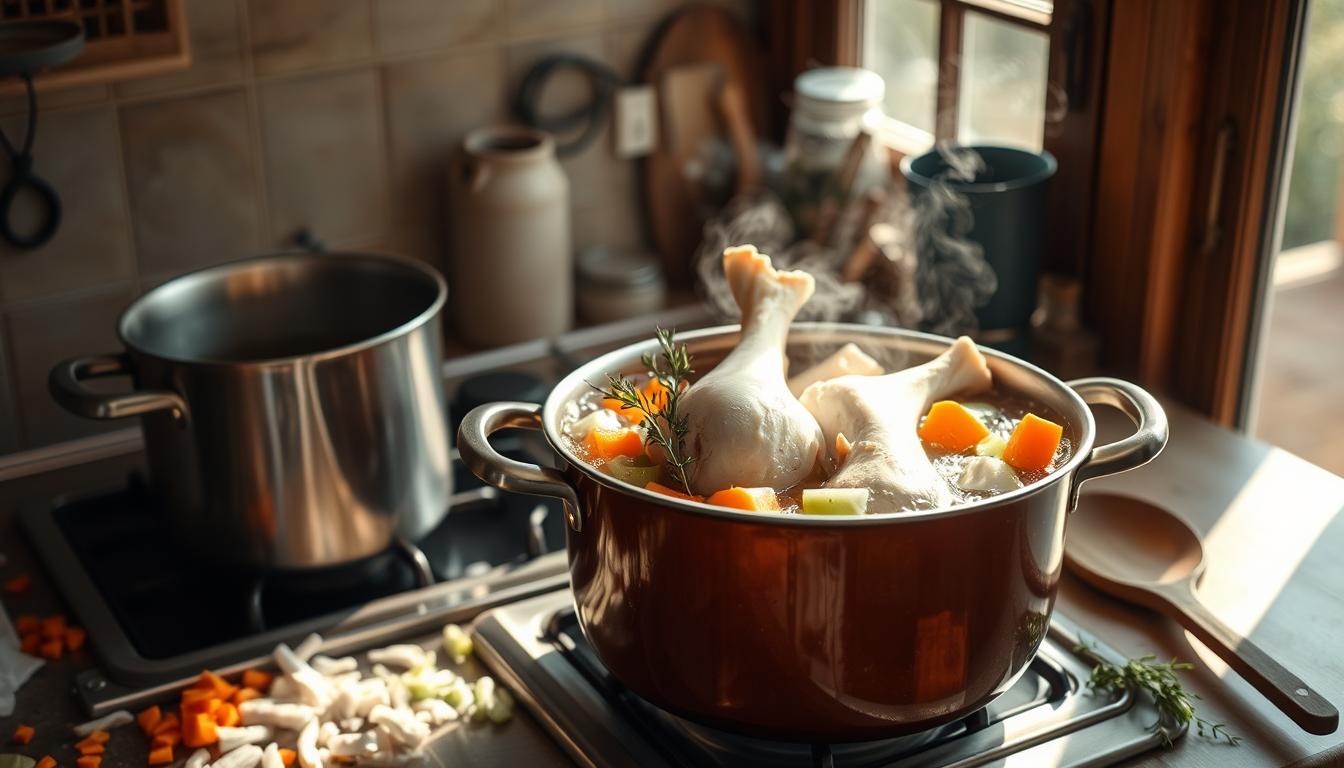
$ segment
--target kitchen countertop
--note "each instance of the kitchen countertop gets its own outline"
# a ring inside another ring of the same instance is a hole
[[[1085,488],[1131,494],[1176,511],[1204,535],[1209,563],[1199,594],[1216,614],[1254,641],[1338,706],[1344,705],[1344,515],[1344,480],[1292,455],[1212,425],[1185,408],[1167,404],[1172,436],[1168,449],[1149,466],[1121,476],[1096,481]],[[1236,748],[1189,735],[1172,749],[1149,752],[1128,765],[1231,768],[1293,765],[1310,766],[1344,765],[1344,733],[1316,737],[1301,731],[1177,624],[1158,615],[1114,601],[1065,574],[1056,608],[1121,652],[1132,657],[1149,653],[1195,661],[1197,668],[1183,675],[1189,688],[1203,697],[1197,713],[1245,738]],[[0,550],[10,559],[0,578],[26,571],[34,576],[33,590],[21,597],[4,596],[8,612],[47,614],[65,610],[51,580],[34,561],[17,520],[18,508],[65,493],[116,487],[141,461],[134,453],[0,483]],[[74,764],[70,725],[86,720],[69,693],[75,673],[94,662],[88,649],[44,667],[20,692],[15,716],[0,719],[0,752],[19,752],[37,757],[50,752],[63,765]],[[514,721],[501,728],[460,727],[433,747],[433,762],[454,765],[542,765],[563,762],[563,755],[521,709]],[[132,727],[114,732],[106,757],[106,768],[145,765],[145,743]],[[36,725],[37,737],[23,749],[6,743],[18,722]],[[1102,439],[1121,437],[1127,430],[1120,417],[1099,411]]]

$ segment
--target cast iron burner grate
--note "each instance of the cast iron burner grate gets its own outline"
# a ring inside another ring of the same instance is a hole
[[[567,589],[492,609],[480,617],[475,626],[477,652],[494,673],[510,685],[530,711],[580,764],[592,766],[673,766],[716,767],[833,766],[839,768],[932,768],[936,766],[1056,766],[1062,768],[1109,765],[1181,736],[1185,729],[1153,730],[1157,714],[1150,701],[1130,694],[1114,699],[1088,694],[1082,685],[1093,663],[1072,650],[1078,643],[1077,631],[1057,614],[1035,660],[1012,688],[985,708],[961,720],[921,733],[887,740],[848,744],[789,743],[740,736],[700,725],[661,710],[624,688],[608,673],[580,631]],[[1099,654],[1114,658],[1115,654],[1099,645]]]

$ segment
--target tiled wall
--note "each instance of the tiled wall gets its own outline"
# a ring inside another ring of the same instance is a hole
[[[142,291],[182,272],[289,244],[296,230],[307,227],[330,248],[386,248],[442,264],[446,258],[444,164],[467,129],[508,119],[507,100],[529,65],[542,55],[563,50],[598,58],[632,79],[639,49],[662,17],[681,3],[677,0],[187,0],[194,60],[191,69],[159,77],[41,94],[34,168],[57,188],[64,199],[65,217],[56,238],[37,251],[0,247],[0,452],[43,445],[122,425],[70,417],[50,401],[45,384],[48,369],[64,356],[117,350],[114,322],[122,308]],[[608,129],[599,141],[564,163],[571,180],[575,245],[639,246],[644,240],[633,164],[613,157]],[[586,93],[586,85],[557,78],[544,107],[561,108]],[[23,102],[11,96],[0,100],[0,124],[11,138],[21,131]],[[738,14],[750,14],[751,0],[725,0]]]

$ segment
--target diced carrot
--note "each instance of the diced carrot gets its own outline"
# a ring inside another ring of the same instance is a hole
[[[184,721],[190,717],[199,714],[205,714],[213,719],[216,712],[223,703],[223,700],[213,696],[213,691],[205,692],[212,695],[202,698],[187,699],[184,694],[180,708]]]
[[[58,639],[63,639],[67,624],[67,620],[65,616],[61,614],[57,614],[42,619],[40,632],[43,638],[47,640]]]
[[[1027,471],[1037,471],[1046,468],[1053,459],[1062,437],[1063,426],[1029,413],[1018,424],[1008,440],[1003,453],[1003,461],[1017,469]]]
[[[167,765],[174,762],[173,746],[169,745],[152,749],[149,753],[148,758],[148,765],[153,766]]]
[[[174,730],[179,730],[181,726],[178,715],[171,712],[164,714],[152,729],[150,735],[158,735],[164,732]]]
[[[852,448],[852,444],[843,433],[837,432],[835,439],[835,454],[838,466],[844,464],[848,457]]]
[[[285,748],[280,748],[279,751],[283,764],[287,768],[293,765],[296,758],[296,750]]]
[[[246,701],[262,697],[262,693],[255,688],[247,687],[243,687],[238,690],[231,699],[231,703],[238,705]]]
[[[706,500],[708,504],[755,512],[780,511],[780,506],[774,489],[769,487],[745,488],[735,486],[714,493]]]
[[[83,739],[75,743],[76,749],[83,753],[86,748],[99,747],[103,746],[104,742],[97,741],[90,736]]]
[[[238,687],[228,682],[223,678],[208,670],[201,672],[194,687],[212,689],[215,693],[216,697],[227,700],[235,693]]]
[[[209,714],[203,712],[188,716],[184,715],[181,731],[184,745],[188,747],[200,747],[217,742],[218,738],[216,730],[216,724]]]
[[[39,647],[39,654],[46,659],[54,661],[58,660],[62,657],[64,650],[64,646],[62,640],[58,638],[41,643]]]
[[[972,447],[990,433],[977,417],[960,404],[949,400],[935,402],[918,430],[919,437],[925,442],[946,450],[957,452],[964,451]]]
[[[217,725],[227,727],[235,727],[240,721],[240,715],[238,710],[234,704],[227,702],[222,702],[214,713],[214,718]]]
[[[696,495],[692,495],[681,492],[656,482],[649,482],[644,489],[669,496],[685,500],[701,502],[705,501],[704,497]]]
[[[136,717],[137,722],[142,731],[148,736],[152,734],[155,728],[159,723],[163,716],[159,705],[153,705],[139,713]]]
[[[87,738],[101,744],[106,744],[110,738],[110,733],[105,730],[94,730]]]
[[[155,749],[167,746],[171,747],[181,742],[181,734],[179,730],[168,730],[153,737],[150,748]]]
[[[92,743],[85,740],[78,743],[76,746],[81,755],[92,754],[96,754],[100,755],[104,753],[106,749],[105,745],[97,743]]]
[[[85,629],[78,627],[68,627],[65,631],[64,638],[66,649],[73,652],[81,649],[86,641],[87,635]]]
[[[20,724],[16,728],[13,734],[11,741],[16,744],[25,745],[31,742],[35,732],[32,726]]]
[[[76,761],[76,763],[79,768],[99,768],[102,761],[102,755],[85,755],[80,757]]]
[[[38,633],[34,632],[22,636],[20,649],[24,654],[34,655],[38,653],[42,640]]]
[[[602,407],[617,413],[636,425],[642,424],[645,418],[645,414],[639,408],[624,408],[621,400],[610,398],[605,398],[600,401]]]
[[[38,760],[34,767],[35,768],[56,768],[57,762],[52,756],[47,755]]]
[[[597,427],[590,431],[584,441],[585,446],[592,458],[605,461],[620,456],[634,456],[643,453],[643,440],[639,432],[630,428],[623,428],[614,430]]]
[[[241,681],[242,687],[255,689],[260,692],[268,689],[272,682],[273,678],[273,674],[262,670],[252,669],[243,671]]]
[[[4,582],[3,587],[4,592],[15,595],[22,594],[28,591],[31,586],[31,578],[28,574],[24,573],[16,576]]]
[[[20,614],[15,618],[14,625],[15,629],[20,635],[24,635],[36,632],[40,630],[40,619],[36,615],[30,614]]]
[[[641,393],[646,403],[650,406],[650,410],[656,413],[661,412],[667,401],[667,396],[670,390],[659,380],[652,377],[642,390]]]

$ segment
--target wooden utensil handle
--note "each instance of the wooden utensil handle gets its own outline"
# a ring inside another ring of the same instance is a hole
[[[1337,730],[1339,717],[1336,708],[1320,694],[1276,661],[1251,641],[1226,625],[1210,612],[1196,597],[1189,583],[1163,590],[1163,594],[1176,610],[1186,618],[1185,626],[1248,682],[1304,730],[1314,734],[1329,734]]]

